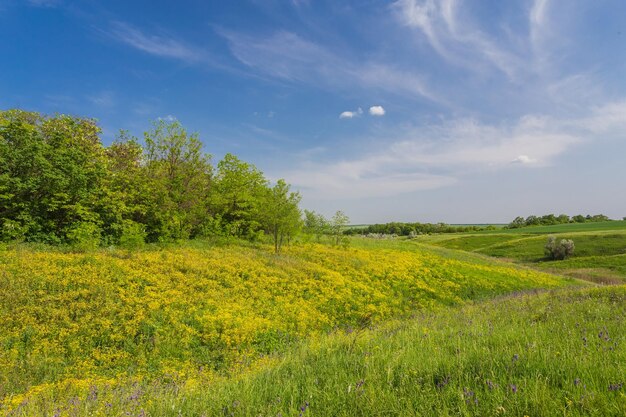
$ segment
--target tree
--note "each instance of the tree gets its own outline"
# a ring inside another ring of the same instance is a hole
[[[101,220],[94,208],[99,200],[106,171],[106,160],[99,136],[101,130],[92,119],[60,115],[47,118],[36,113],[17,110],[10,110],[0,113],[0,223],[14,234],[18,232],[27,240],[54,243],[67,241],[69,233],[83,223],[88,224],[80,230],[93,230],[95,239],[100,235]]]
[[[301,227],[301,213],[298,205],[301,199],[300,193],[294,192],[290,192],[290,187],[284,180],[280,179],[274,187],[267,189],[263,201],[263,212],[261,217],[263,226],[267,232],[272,236],[274,244],[275,253],[279,253],[285,240],[289,240]]]
[[[524,218],[520,216],[517,216],[510,224],[509,222],[508,228],[512,228],[511,229],[524,227],[526,224]]]
[[[232,154],[226,154],[222,160],[218,163],[217,170],[209,201],[211,213],[223,222],[222,226],[228,235],[249,238],[254,238],[260,226],[259,217],[261,200],[267,189],[267,181],[259,170],[253,165],[242,161]]]
[[[308,234],[315,235],[318,243],[321,241],[321,237],[330,233],[330,222],[323,215],[319,214],[314,211],[304,210],[304,231]]]
[[[341,211],[337,211],[332,218],[330,222],[330,231],[336,245],[338,245],[342,242],[343,232],[345,228],[349,223],[349,218],[346,214]]]
[[[202,152],[202,144],[199,140],[197,134],[189,134],[178,121],[159,120],[154,123],[153,130],[144,134],[146,146],[144,157],[146,171],[153,197],[147,214],[148,218],[149,233],[153,238],[174,239],[194,237],[199,231],[208,214],[205,204],[211,178],[210,156]]]

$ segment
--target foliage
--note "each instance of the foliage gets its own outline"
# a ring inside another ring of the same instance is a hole
[[[122,225],[122,230],[121,235],[119,239],[119,246],[126,249],[138,249],[144,246],[147,236],[144,225],[140,223],[135,222],[131,220],[125,220]]]
[[[345,227],[349,224],[349,218],[346,214],[341,211],[337,211],[331,219],[329,223],[329,227],[330,233],[333,238],[335,245],[341,245],[346,246],[347,244],[346,238],[344,234]]]
[[[264,209],[264,214],[261,221],[266,231],[272,236],[274,243],[274,249],[276,253],[280,252],[284,241],[289,239],[300,230],[302,221],[300,209],[298,207],[301,197],[299,193],[290,192],[290,186],[283,180],[279,180],[275,186],[267,191],[265,197],[262,202]]]
[[[382,235],[391,235],[412,237],[423,234],[454,233],[473,232],[485,230],[492,230],[496,227],[490,225],[484,226],[456,226],[443,223],[431,224],[433,223],[412,223],[390,222],[392,223],[370,225],[363,227],[351,227],[343,233],[350,235],[367,235],[371,234]]]
[[[99,246],[101,237],[101,229],[95,224],[91,222],[79,222],[73,224],[66,234],[66,237],[68,242],[75,251],[86,252],[95,250]]]
[[[575,246],[573,240],[569,239],[562,239],[557,242],[556,236],[549,236],[546,244],[544,247],[544,253],[550,258],[554,260],[562,260],[567,258],[574,253]]]
[[[144,145],[123,130],[113,144],[105,148],[100,139],[100,129],[92,119],[60,115],[48,117],[32,112],[9,110],[0,113],[0,239],[4,241],[19,241],[69,244],[80,250],[90,250],[95,244],[137,247],[145,242],[169,242],[184,239],[213,236],[231,236],[256,240],[266,231],[281,242],[289,239],[300,229],[299,195],[282,192],[290,187],[282,180],[273,188],[257,168],[228,153],[219,163],[215,172],[209,154],[204,153],[198,134],[189,134],[178,121],[158,120],[144,136]]]
[[[593,215],[576,215],[570,218],[568,215],[562,214],[558,216],[551,214],[540,216],[533,215],[529,216],[525,219],[520,216],[517,217],[505,227],[512,229],[534,226],[545,225],[554,225],[572,223],[603,222],[612,220],[607,217],[608,216],[601,214]]]

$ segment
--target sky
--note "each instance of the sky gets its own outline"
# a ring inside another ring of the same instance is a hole
[[[216,163],[227,152],[255,165],[271,180],[283,178],[303,195],[302,206],[329,216],[342,209],[355,224],[397,221],[464,223],[508,222],[518,215],[601,213],[620,220],[626,213],[626,2],[622,0],[450,0],[345,1],[333,0],[141,1],[0,0],[0,109],[19,108],[50,114],[62,113],[96,118],[103,131],[103,143],[110,144],[122,128],[139,137],[159,118],[179,120],[189,131],[197,133]]]

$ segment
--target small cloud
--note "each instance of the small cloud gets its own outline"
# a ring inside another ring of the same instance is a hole
[[[339,118],[342,119],[349,119],[360,116],[363,112],[363,111],[360,107],[355,111],[345,111],[340,114]]]
[[[268,118],[272,118],[274,117],[276,113],[273,111],[269,111],[267,115]]]
[[[530,164],[535,163],[538,161],[535,159],[533,159],[526,155],[520,155],[512,161],[511,162],[511,163],[518,164]]]
[[[373,106],[369,108],[369,114],[373,116],[384,116],[386,112],[385,113],[385,109],[381,106]]]

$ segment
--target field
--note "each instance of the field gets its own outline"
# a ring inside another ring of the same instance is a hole
[[[450,249],[457,249],[504,259],[535,268],[599,282],[619,283],[626,279],[626,222],[622,221],[596,223],[570,224],[553,226],[533,227],[466,234],[422,236],[411,242],[402,242],[407,246],[416,242]],[[551,261],[545,258],[544,249],[547,235],[553,235],[558,239],[572,239],[576,247],[574,255],[566,261]]]
[[[218,245],[200,242],[138,250],[103,249],[86,253],[73,253],[51,248],[11,245],[0,248],[0,416],[67,416],[360,415],[621,415],[626,410],[624,345],[626,294],[623,286],[595,289],[591,283],[526,267],[532,260],[532,240],[546,237],[518,235],[511,241],[495,235],[431,236],[416,241],[355,239],[349,249],[316,244],[296,244],[276,256],[268,246],[236,243]],[[598,266],[617,255],[601,257],[592,254],[604,247],[597,238],[577,239],[585,256],[556,263],[550,270]],[[484,256],[482,249],[511,245],[511,252],[519,241],[521,265]],[[619,247],[620,238],[611,237],[609,247]],[[460,242],[475,252],[456,250]],[[615,230],[606,236],[623,236]]]
[[[337,249],[319,245],[295,246],[283,255],[273,255],[269,248],[236,245],[220,247],[186,247],[130,252],[116,250],[77,254],[16,248],[0,251],[1,279],[0,289],[2,326],[0,340],[4,352],[0,360],[1,396],[14,406],[44,386],[77,379],[119,378],[124,377],[148,378],[175,373],[195,374],[228,372],[252,364],[265,355],[281,351],[296,341],[341,328],[410,315],[420,310],[432,310],[525,289],[564,286],[567,282],[561,278],[497,263],[479,264],[444,258],[424,252],[351,249]]]

